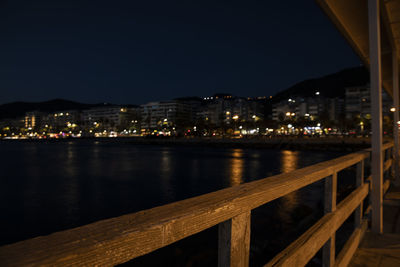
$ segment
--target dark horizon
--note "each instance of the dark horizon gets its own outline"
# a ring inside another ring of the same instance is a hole
[[[343,69],[360,65],[360,60],[313,1],[274,3],[249,2],[244,5],[239,0],[229,4],[213,1],[197,3],[193,2],[168,2],[156,1],[141,3],[126,1],[111,4],[105,1],[81,1],[77,3],[65,0],[56,2],[41,0],[33,2],[22,0],[0,3],[0,88],[2,92],[0,104],[19,101],[28,102],[38,102],[59,98],[85,103],[95,103],[106,102],[118,104],[137,104],[192,95],[204,96],[226,91],[239,96],[269,96],[283,90],[300,81],[326,75]]]

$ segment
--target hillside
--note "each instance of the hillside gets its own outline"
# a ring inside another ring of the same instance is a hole
[[[332,74],[319,78],[307,80],[298,83],[294,85],[289,88],[278,93],[273,97],[273,102],[275,103],[287,98],[292,97],[292,98],[298,96],[303,97],[314,96],[316,91],[319,91],[322,96],[327,97],[344,97],[346,87],[358,86],[367,84],[369,81],[369,73],[365,67],[357,67],[353,68],[345,69],[339,72]]]
[[[316,91],[319,91],[322,96],[327,97],[344,97],[345,89],[347,87],[363,85],[367,84],[369,80],[369,75],[367,70],[363,67],[356,67],[343,70],[342,71],[319,78],[307,80],[298,83],[285,90],[278,93],[272,98],[272,103],[276,103],[284,99],[291,98],[298,96],[303,97],[314,96]],[[53,112],[63,110],[68,110],[75,109],[80,110],[92,107],[105,105],[103,103],[99,104],[85,104],[62,99],[55,99],[50,101],[40,102],[16,102],[0,105],[0,120],[6,118],[15,118],[23,116],[27,112],[35,110],[45,112]],[[196,100],[201,98],[195,97],[190,97],[186,98],[176,98],[182,100]]]
[[[40,102],[16,102],[0,105],[0,119],[9,118],[15,118],[23,116],[27,112],[32,111],[53,112],[61,110],[79,109],[79,110],[96,106],[103,105],[101,104],[85,104],[71,101],[62,99],[55,99],[50,101]]]

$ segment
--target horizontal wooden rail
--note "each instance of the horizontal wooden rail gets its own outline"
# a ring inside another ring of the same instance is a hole
[[[385,161],[383,171],[385,171],[389,170],[392,165],[393,161],[392,159],[389,159]]]
[[[386,151],[386,150],[391,148],[392,146],[393,148],[394,142],[390,141],[392,142],[387,142],[382,145],[382,151]],[[368,149],[364,149],[363,151],[370,152],[372,151],[372,148],[366,148]]]
[[[231,251],[226,250],[225,255],[232,255],[232,248],[238,247],[248,250],[247,240],[244,246],[241,242],[249,238],[250,215],[251,210],[327,177],[364,160],[371,154],[367,151],[361,151],[323,162],[288,173],[277,175],[259,180],[151,209],[100,221],[80,227],[35,238],[0,247],[0,261],[2,266],[51,265],[91,266],[98,265],[107,266],[120,264],[163,247],[214,226],[220,224],[220,243],[229,242]],[[307,233],[311,231],[317,231],[318,240],[322,240],[333,234],[342,222],[344,216],[349,212],[357,207],[358,200],[368,193],[369,184],[364,184],[338,205],[336,211],[325,215],[319,227],[312,227]],[[240,227],[240,234],[228,232],[240,221],[246,222],[244,227]],[[242,260],[247,258],[249,253],[241,251],[237,256]],[[323,234],[321,229],[327,230],[329,235]],[[385,145],[386,150],[392,146]],[[220,258],[220,262],[225,260]]]
[[[327,214],[309,229],[299,238],[280,253],[265,266],[304,266],[319,250],[351,214],[355,210],[368,194],[369,190],[368,185],[366,183],[355,190],[338,205],[336,211]]]
[[[386,150],[394,146],[394,143],[392,142],[387,142],[382,145],[382,150]]]
[[[96,222],[88,225],[4,246],[0,248],[0,262],[6,265],[26,265],[35,263],[46,264],[60,264],[77,265],[82,263],[92,265],[115,265],[145,254],[207,229],[242,213],[253,209],[324,178],[352,165],[366,158],[369,154],[363,151],[350,154],[288,173],[276,175],[268,178],[221,190],[200,196],[139,212]]]
[[[368,226],[368,220],[364,219],[360,227],[356,228],[353,232],[352,234],[343,247],[341,251],[338,255],[336,261],[335,266],[340,267],[345,267],[349,264],[352,257],[356,251]]]

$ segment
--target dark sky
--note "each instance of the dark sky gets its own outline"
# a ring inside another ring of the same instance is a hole
[[[105,102],[138,104],[154,100],[165,100],[180,96],[204,96],[219,92],[230,92],[235,95],[248,96],[271,95],[299,81],[331,73],[343,68],[357,66],[361,62],[313,0],[259,1],[236,1],[200,0],[196,1],[148,0],[135,1],[103,0],[92,1],[78,0],[0,0],[0,104],[15,101],[39,101],[61,98],[90,103]]]

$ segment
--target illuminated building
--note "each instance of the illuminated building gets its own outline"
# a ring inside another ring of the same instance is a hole
[[[115,129],[119,126],[123,126],[133,119],[138,119],[138,108],[134,106],[103,106],[99,107],[96,107],[85,110],[82,111],[82,117],[83,121],[86,126],[90,126],[96,124],[98,124],[105,128]]]
[[[24,120],[25,128],[29,129],[33,129],[36,127],[40,127],[41,125],[44,114],[44,113],[36,111],[26,112]]]
[[[142,128],[147,129],[154,129],[159,127],[176,126],[190,121],[190,108],[189,104],[183,102],[178,100],[171,100],[173,101],[157,102],[150,102],[141,106],[141,115],[142,119],[141,124]]]

